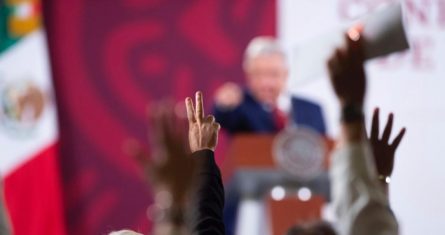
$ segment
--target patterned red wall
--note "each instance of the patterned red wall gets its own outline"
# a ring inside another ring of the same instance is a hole
[[[143,141],[146,136],[146,123],[145,112],[147,103],[168,96],[181,100],[199,88],[210,95],[218,85],[228,80],[242,82],[241,62],[243,49],[251,38],[257,35],[275,35],[275,0],[172,0],[168,1],[154,0],[44,0],[44,9],[60,118],[62,167],[67,221],[70,234],[103,234],[115,229],[130,228],[145,232],[151,228],[146,218],[146,209],[151,201],[150,193],[143,181],[139,170],[130,158],[123,153],[122,147],[127,139],[133,137]]]

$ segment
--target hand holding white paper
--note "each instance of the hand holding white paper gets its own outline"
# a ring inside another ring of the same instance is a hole
[[[410,48],[408,42],[403,24],[402,7],[399,3],[382,6],[376,11],[354,23],[352,27],[360,24],[364,27],[361,35],[364,39],[365,56],[367,60],[397,52]],[[295,71],[295,76],[289,83],[290,87],[315,80],[316,79],[322,77],[326,74],[326,61],[336,48],[344,44],[344,32],[347,31],[343,28],[340,30],[334,30],[318,36],[306,43],[299,45],[293,49],[290,57],[293,61],[292,66]]]

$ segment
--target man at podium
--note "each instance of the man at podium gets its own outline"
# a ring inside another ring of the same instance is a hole
[[[286,85],[288,74],[288,66],[286,56],[282,48],[277,41],[277,40],[271,37],[255,37],[249,44],[246,49],[244,57],[243,68],[246,79],[246,88],[244,89],[233,83],[229,82],[223,85],[216,91],[215,96],[214,115],[223,128],[231,134],[242,133],[275,133],[282,129],[288,121],[298,126],[302,125],[310,128],[323,135],[326,133],[326,129],[323,114],[319,105],[307,100],[293,96],[290,101],[290,109],[287,111],[283,111],[277,108],[279,95],[283,92]]]
[[[288,124],[307,127],[322,135],[326,135],[326,128],[321,108],[319,105],[307,100],[293,96],[288,101],[290,107],[285,111],[278,108],[278,100],[280,95],[285,89],[288,77],[288,65],[286,56],[284,51],[275,38],[269,37],[256,37],[250,42],[245,51],[243,64],[243,68],[246,79],[246,87],[242,89],[239,85],[229,82],[218,88],[215,94],[214,115],[218,123],[229,133],[233,135],[241,133],[267,133],[271,134],[276,133],[282,129]],[[230,235],[234,233],[237,215],[238,204],[241,197],[240,193],[236,189],[236,182],[230,181],[226,188],[226,203],[224,217],[226,228],[226,234]]]

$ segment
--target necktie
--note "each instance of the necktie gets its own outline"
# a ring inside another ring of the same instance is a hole
[[[273,117],[276,129],[278,131],[282,130],[286,126],[287,118],[286,114],[280,110],[276,108],[275,107],[272,113],[273,113]]]

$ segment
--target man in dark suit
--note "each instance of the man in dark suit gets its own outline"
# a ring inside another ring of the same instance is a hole
[[[278,100],[280,95],[284,90],[287,82],[288,74],[288,66],[286,57],[284,52],[277,40],[271,37],[257,37],[250,42],[245,52],[243,64],[246,80],[246,86],[245,90],[236,84],[229,82],[223,85],[216,91],[215,95],[214,114],[217,122],[227,131],[231,134],[244,133],[276,133],[288,125],[302,126],[307,127],[323,135],[327,133],[321,107],[317,104],[301,98],[295,97],[290,97],[290,107],[286,110],[278,109]],[[230,235],[234,234],[239,199],[240,195],[236,191],[232,191],[229,184],[224,217],[226,225],[226,234]]]
[[[278,99],[285,87],[288,75],[288,67],[286,57],[283,50],[275,39],[270,37],[257,37],[250,42],[246,50],[243,66],[246,77],[246,87],[243,91],[238,85],[230,82],[223,85],[216,91],[215,97],[214,114],[217,120],[225,130],[232,134],[241,133],[276,133],[288,124],[308,127],[323,135],[327,133],[321,107],[317,104],[307,100],[294,96],[290,98],[290,109],[284,110],[278,108]]]

